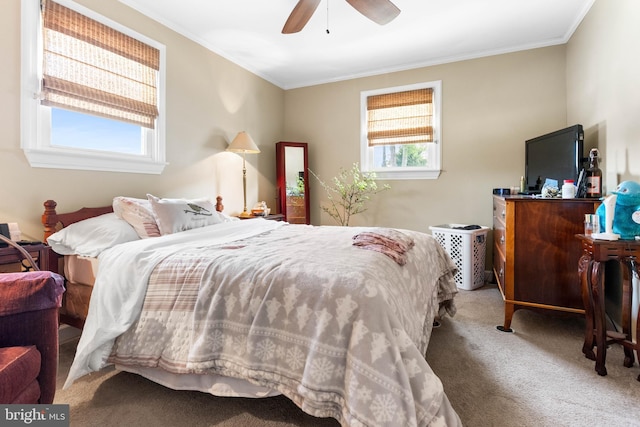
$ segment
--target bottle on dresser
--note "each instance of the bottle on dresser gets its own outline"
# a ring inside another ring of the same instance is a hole
[[[586,197],[591,198],[598,198],[602,197],[602,172],[599,166],[599,154],[598,149],[594,148],[590,150],[589,157],[589,166],[586,170]]]

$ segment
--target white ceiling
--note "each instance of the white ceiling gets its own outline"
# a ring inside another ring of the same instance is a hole
[[[391,0],[402,11],[395,20],[384,26],[371,22],[343,0],[323,0],[303,30],[299,33],[284,35],[281,30],[297,0],[119,0],[129,6],[282,88],[287,89],[497,54],[566,43],[595,0]]]

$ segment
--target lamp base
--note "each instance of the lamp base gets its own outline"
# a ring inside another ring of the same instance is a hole
[[[253,216],[250,212],[246,211],[244,211],[237,216],[240,218],[253,218]]]

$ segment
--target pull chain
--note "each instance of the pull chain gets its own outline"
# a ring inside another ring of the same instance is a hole
[[[329,25],[329,0],[327,0],[326,9],[326,19],[327,23],[326,27],[326,34],[330,34]]]

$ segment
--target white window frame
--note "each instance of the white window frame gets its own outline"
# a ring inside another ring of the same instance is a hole
[[[50,144],[51,127],[51,107],[41,105],[40,100],[43,50],[42,37],[42,25],[40,11],[40,0],[22,0],[21,21],[22,56],[21,61],[21,146],[29,163],[33,167],[67,169],[108,171],[153,174],[160,174],[166,165],[165,130],[165,46],[69,0],[55,0],[56,2],[156,48],[160,51],[160,59],[157,88],[159,114],[154,129],[142,128],[142,154],[132,154],[68,147],[54,146]]]
[[[442,80],[394,87],[366,91],[362,91],[360,102],[361,109],[360,140],[361,154],[360,167],[362,172],[374,172],[377,179],[386,180],[419,179],[437,179],[441,172],[441,148],[442,144],[441,133],[441,102]],[[434,142],[427,144],[431,165],[427,167],[375,167],[373,160],[374,147],[369,147],[367,135],[367,100],[369,96],[414,90],[426,88],[433,88],[433,134]]]

